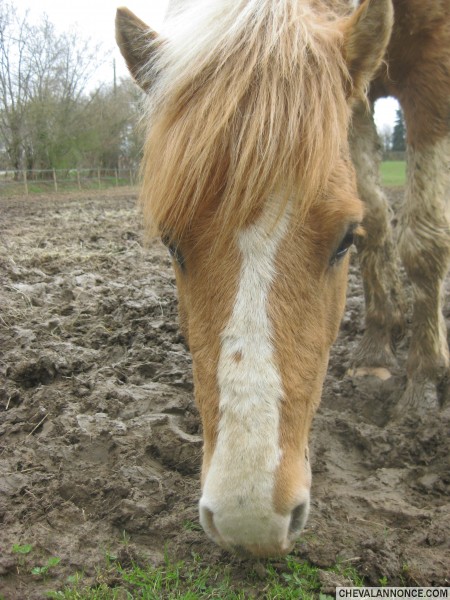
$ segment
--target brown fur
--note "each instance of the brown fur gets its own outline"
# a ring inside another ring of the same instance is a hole
[[[371,89],[371,99],[374,100],[382,96],[392,95],[399,99],[404,110],[407,123],[408,144],[414,147],[432,144],[449,133],[450,124],[450,0],[433,0],[426,2],[419,0],[393,0],[395,17],[395,28],[387,52],[388,61],[383,65]]]
[[[407,364],[408,382],[406,390],[394,412],[400,417],[412,411],[426,411],[436,406],[439,399],[436,389],[448,375],[449,359],[446,330],[441,307],[442,285],[450,260],[450,227],[448,215],[450,136],[450,0],[394,0],[395,26],[386,54],[386,59],[371,87],[370,96],[372,101],[382,96],[393,95],[400,101],[405,116],[407,135],[407,183],[404,201],[398,216],[398,236],[400,255],[412,285],[414,300],[411,344]],[[367,235],[359,246],[366,298],[366,330],[355,360],[356,366],[383,367],[391,368],[396,366],[394,354],[396,340],[404,328],[405,305],[401,294],[395,248],[389,221],[389,210],[377,177],[379,157],[374,125],[369,112],[358,106],[353,122],[351,138],[354,158],[358,173],[358,191],[367,206],[365,224]]]
[[[282,374],[284,393],[280,426],[280,435],[283,457],[278,474],[277,492],[274,501],[278,511],[283,514],[291,508],[297,487],[307,475],[304,468],[304,459],[311,422],[320,401],[322,386],[328,362],[328,350],[337,335],[345,304],[348,257],[335,266],[330,266],[330,249],[337,247],[349,224],[361,222],[362,216],[362,205],[356,196],[353,172],[344,161],[337,168],[322,200],[313,207],[305,224],[301,226],[295,225],[278,252],[279,271],[286,273],[295,273],[295,278],[280,276],[273,287],[270,304],[272,322],[285,324],[278,328],[275,342],[279,367]],[[302,244],[295,243],[300,237]]]
[[[215,224],[210,222],[208,227],[204,221],[191,226],[190,237],[186,237],[181,247],[189,279],[175,266],[179,298],[182,307],[189,307],[186,311],[182,309],[181,316],[182,331],[188,341],[193,360],[193,370],[196,399],[204,424],[204,445],[203,474],[207,471],[210,458],[214,449],[217,432],[219,395],[216,379],[220,349],[220,335],[224,324],[230,316],[237,287],[237,280],[240,262],[237,248],[230,244],[226,254],[211,256],[210,249],[215,247],[217,232]],[[219,259],[222,267],[220,273],[212,270],[210,265]]]
[[[294,199],[300,217],[305,213],[321,187],[325,184],[339,153],[349,115],[343,88],[348,86],[348,74],[342,53],[343,35],[330,23],[327,12],[310,13],[303,4],[282,0],[286,10],[273,10],[270,1],[262,14],[250,15],[237,32],[222,31],[213,48],[199,48],[199,55],[188,70],[179,67],[171,73],[170,57],[165,61],[163,52],[153,68],[165,71],[165,80],[150,103],[149,126],[143,165],[143,200],[148,222],[180,239],[193,221],[200,218],[205,207],[218,218],[224,238],[231,231],[237,231],[254,219],[255,211],[268,196],[275,193],[284,199],[280,206],[280,213],[289,197]]]
[[[151,30],[144,22],[139,19],[125,7],[117,9],[116,24],[116,41],[126,62],[131,74],[139,84],[145,91],[149,90],[152,82],[147,76],[148,52],[149,44],[153,44],[155,51],[160,46],[160,42],[156,33]]]
[[[400,278],[397,267],[397,257],[390,222],[392,215],[380,183],[379,166],[381,159],[380,145],[374,122],[365,105],[357,105],[354,110],[350,131],[350,144],[353,162],[356,168],[359,195],[364,200],[365,206],[364,226],[366,235],[358,239],[357,244],[364,287],[366,306],[366,328],[357,352],[353,357],[354,367],[364,367],[370,364],[370,368],[381,367],[391,368],[395,365],[394,348],[395,341],[404,333],[404,318],[406,307],[403,299]]]
[[[270,290],[268,305],[276,363],[283,382],[279,434],[282,457],[276,476],[273,503],[276,512],[288,516],[295,507],[299,489],[309,489],[309,474],[305,457],[310,424],[319,401],[331,343],[335,340],[344,305],[347,257],[332,265],[332,258],[350,226],[362,220],[362,208],[357,196],[353,168],[350,162],[347,135],[352,99],[361,96],[388,43],[392,14],[390,0],[368,0],[353,16],[334,14],[319,0],[240,0],[227,6],[231,12],[212,20],[196,40],[185,36],[184,24],[175,40],[165,40],[156,48],[154,35],[150,33],[147,66],[142,68],[141,45],[130,49],[130,20],[119,26],[118,41],[127,40],[122,50],[129,64],[136,62],[141,82],[155,81],[149,95],[148,130],[143,167],[142,203],[149,228],[170,237],[183,257],[184,269],[176,268],[182,326],[192,351],[196,397],[204,427],[204,479],[214,452],[220,419],[217,377],[222,333],[231,316],[239,282],[241,258],[237,241],[238,233],[257,219],[270,198],[277,201],[279,219],[288,208],[290,219],[287,233],[276,255],[277,275]],[[277,551],[277,547],[247,545],[249,551],[262,555]],[[142,23],[136,23],[137,32],[142,32]],[[374,22],[382,24],[374,30]]]
[[[345,45],[345,54],[353,84],[354,94],[364,101],[373,74],[381,63],[385,50],[385,46],[390,36],[393,23],[393,14],[392,5],[381,2],[366,2],[361,3],[360,7],[352,14],[346,27],[350,34]],[[363,27],[357,26],[361,21],[365,21]]]

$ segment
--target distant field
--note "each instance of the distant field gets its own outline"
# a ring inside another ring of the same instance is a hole
[[[68,191],[105,189],[133,184],[137,178],[136,173],[126,170],[119,171],[103,169],[99,172],[97,168],[91,169],[56,171],[57,179],[57,188],[54,179],[51,175],[46,179],[29,179],[26,186],[22,178],[15,181],[11,172],[0,172],[0,197],[7,197],[26,194],[27,189],[29,194],[62,192]],[[398,187],[405,185],[405,169],[406,165],[404,161],[386,161],[381,163],[381,179],[384,186]]]
[[[405,177],[406,165],[405,161],[387,161],[381,163],[381,176],[383,185],[388,186],[403,186],[405,183]]]
[[[48,194],[66,192],[73,192],[85,190],[97,190],[115,188],[122,186],[134,185],[137,178],[136,172],[131,169],[110,169],[95,167],[91,168],[82,168],[47,170],[34,170],[25,172],[21,171],[0,171],[0,197],[6,197],[39,194]]]

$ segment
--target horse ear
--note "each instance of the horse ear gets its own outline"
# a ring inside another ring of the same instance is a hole
[[[360,6],[351,16],[346,23],[344,51],[349,70],[353,83],[353,95],[357,97],[364,96],[366,89],[381,63],[391,35],[394,17],[393,8],[391,0],[363,0]]]
[[[150,87],[151,83],[148,72],[148,65],[152,57],[161,43],[159,35],[127,8],[122,7],[117,9],[115,25],[116,31],[116,41],[132,76],[144,91],[148,91]]]

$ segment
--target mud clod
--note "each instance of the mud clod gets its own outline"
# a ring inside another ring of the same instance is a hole
[[[105,548],[124,561],[162,564],[165,550],[175,560],[191,557],[193,551],[207,561],[227,558],[199,529],[197,513],[202,442],[200,421],[194,404],[190,356],[178,331],[175,282],[166,249],[157,241],[144,248],[134,194],[119,190],[107,193],[1,200],[0,241],[0,531],[0,590],[10,600],[44,598],[45,585],[17,566],[20,558],[12,552],[13,544],[30,544],[61,560],[50,587],[61,588],[77,568],[95,583],[95,566],[103,564]],[[307,559],[324,570],[319,577],[326,594],[347,581],[324,571],[342,561],[350,563],[374,586],[385,576],[390,585],[447,585],[450,531],[449,476],[450,411],[446,408],[396,422],[389,418],[404,389],[405,341],[399,354],[399,368],[386,382],[362,377],[358,382],[347,376],[351,355],[364,330],[362,288],[356,263],[351,268],[348,307],[341,333],[333,350],[321,406],[311,433],[311,462],[313,470],[312,508],[307,527],[295,550],[299,560]]]

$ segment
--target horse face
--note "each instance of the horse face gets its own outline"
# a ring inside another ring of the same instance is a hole
[[[200,519],[205,530],[214,541],[230,550],[242,549],[253,555],[266,556],[288,552],[303,526],[308,516],[311,475],[308,452],[308,435],[314,413],[319,403],[330,347],[336,336],[344,307],[349,248],[363,212],[356,197],[350,165],[340,164],[340,186],[331,186],[324,198],[313,206],[302,224],[291,217],[289,204],[281,218],[277,216],[275,199],[269,201],[254,221],[224,243],[217,246],[214,230],[200,222],[178,245],[174,260],[178,287],[181,325],[192,354],[196,400],[202,417],[204,441]]]
[[[392,15],[390,0],[366,1],[350,19],[310,23],[314,11],[304,10],[304,3],[277,2],[278,16],[271,1],[248,2],[249,10],[241,14],[241,3],[229,3],[228,9],[212,15],[198,40],[182,34],[178,43],[166,44],[124,8],[118,13],[117,40],[133,75],[143,88],[149,91],[155,78],[162,77],[151,103],[152,110],[145,158],[143,199],[152,221],[160,227],[173,255],[178,287],[181,325],[192,354],[196,400],[203,422],[204,442],[200,520],[207,534],[222,547],[264,557],[288,552],[308,517],[311,476],[308,452],[308,432],[320,398],[331,343],[335,339],[344,306],[349,247],[362,217],[346,140],[351,96],[360,95],[380,60],[388,39]],[[219,17],[227,21],[231,37],[242,26],[235,38],[223,39]],[[268,30],[275,34],[269,61],[265,43]],[[236,48],[245,55],[236,70]],[[221,47],[214,39],[214,35],[221,36]],[[211,2],[212,12],[220,6]]]

